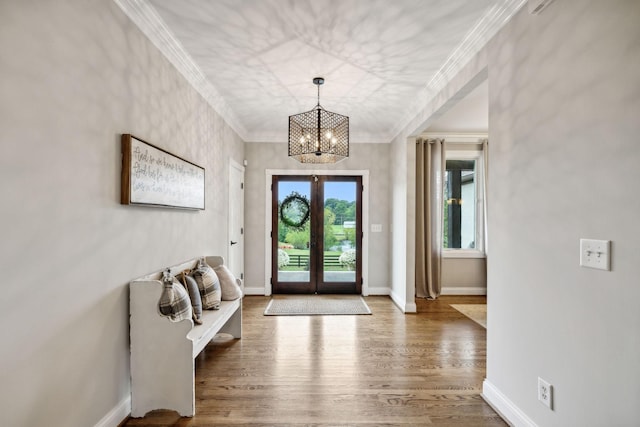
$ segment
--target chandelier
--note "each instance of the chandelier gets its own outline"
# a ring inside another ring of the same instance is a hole
[[[349,117],[325,110],[320,104],[320,87],[324,82],[324,78],[316,77],[313,82],[318,88],[318,101],[315,109],[302,113],[289,116],[289,127],[288,150],[290,156],[302,163],[335,163],[349,157]]]

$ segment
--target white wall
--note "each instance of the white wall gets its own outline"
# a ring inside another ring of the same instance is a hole
[[[415,208],[408,206],[409,202],[415,203],[415,199],[407,199],[408,191],[406,186],[413,181],[408,176],[411,172],[415,173],[415,157],[413,161],[413,168],[407,166],[411,159],[407,154],[407,146],[404,134],[395,138],[391,143],[390,159],[392,166],[390,177],[392,186],[391,191],[391,229],[392,233],[391,240],[392,251],[391,270],[391,297],[397,306],[404,312],[416,312],[414,297],[415,293],[415,281],[408,276],[414,273],[415,251],[406,246],[411,244],[411,237],[415,227],[407,231],[407,217]],[[407,290],[413,285],[414,292]]]
[[[368,234],[369,248],[369,270],[362,273],[367,279],[369,289],[372,294],[389,294],[391,253],[390,236],[390,219],[389,144],[374,144],[366,143],[350,144],[350,157],[336,164],[328,165],[304,165],[288,157],[286,143],[246,143],[246,156],[248,163],[245,176],[245,225],[246,229],[245,242],[245,287],[255,289],[265,289],[265,218],[267,214],[265,204],[266,170],[368,170],[370,182],[369,195],[369,224],[382,224],[384,231],[374,233],[364,230]],[[249,242],[260,242],[255,245]]]
[[[637,426],[640,419],[640,309],[640,267],[638,257],[640,198],[633,192],[640,179],[640,1],[598,1],[565,0],[553,2],[540,16],[531,16],[523,9],[488,45],[490,111],[489,227],[488,290],[489,294],[486,393],[505,411],[509,403],[519,410],[511,411],[516,424],[547,426]],[[582,268],[578,266],[580,237],[612,240],[612,272]],[[555,405],[553,412],[538,402],[536,392],[538,375],[553,384]]]
[[[112,409],[126,410],[129,388],[128,280],[201,254],[226,254],[228,158],[244,159],[243,143],[111,1],[42,1],[0,2],[0,166],[2,203],[0,225],[3,284],[0,317],[0,426],[94,426]],[[120,206],[120,133],[131,133],[206,167],[206,211],[195,211]]]

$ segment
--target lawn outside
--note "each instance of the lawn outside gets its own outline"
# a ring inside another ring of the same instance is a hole
[[[289,256],[289,264],[280,268],[279,271],[308,271],[309,269],[308,264],[309,250],[301,249],[283,249]],[[325,262],[324,266],[324,271],[350,271],[347,266],[335,265],[335,263],[328,264]],[[337,258],[343,253],[340,251],[324,251],[324,259],[326,260],[328,256]]]

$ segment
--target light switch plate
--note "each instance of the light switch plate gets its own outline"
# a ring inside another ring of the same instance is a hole
[[[371,224],[371,232],[382,232],[382,224]]]
[[[610,271],[610,240],[580,239],[580,266]]]

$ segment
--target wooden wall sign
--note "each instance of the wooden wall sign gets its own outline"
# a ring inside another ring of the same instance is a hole
[[[205,210],[205,169],[129,134],[123,134],[121,141],[122,147],[121,204]]]

